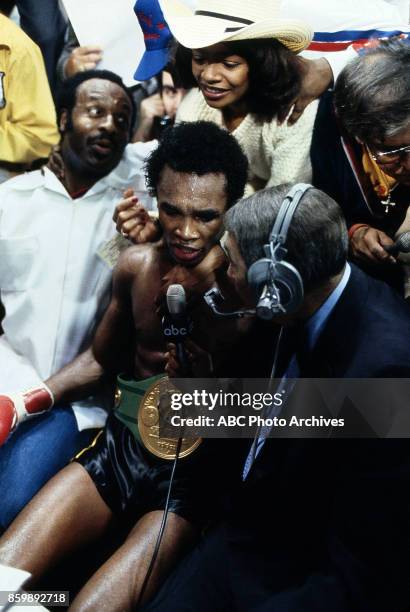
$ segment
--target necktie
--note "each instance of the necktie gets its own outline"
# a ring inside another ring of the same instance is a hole
[[[306,340],[304,327],[300,325],[296,325],[288,328],[283,328],[282,332],[279,337],[271,378],[281,377],[277,391],[284,392],[284,397],[288,397],[294,386],[294,380],[300,376],[300,369],[299,356],[306,351]],[[270,431],[270,428],[257,429],[257,431],[245,463],[241,479],[245,480],[256,458],[260,452]],[[280,407],[272,405],[265,407],[262,414],[263,418],[272,418],[279,415],[284,404]]]

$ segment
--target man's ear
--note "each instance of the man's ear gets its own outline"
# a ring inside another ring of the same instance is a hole
[[[63,109],[60,116],[59,125],[59,130],[62,135],[66,130],[68,121],[68,111],[65,109]]]

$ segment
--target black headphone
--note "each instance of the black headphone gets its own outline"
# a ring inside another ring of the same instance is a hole
[[[289,314],[295,312],[302,304],[304,295],[303,282],[300,274],[294,266],[285,260],[287,253],[285,245],[290,224],[297,207],[306,191],[313,186],[309,184],[299,183],[292,187],[283,200],[269,238],[269,244],[264,245],[265,257],[254,262],[248,270],[247,277],[249,285],[255,290],[259,298],[256,308],[257,315],[264,320],[269,320],[280,314]]]

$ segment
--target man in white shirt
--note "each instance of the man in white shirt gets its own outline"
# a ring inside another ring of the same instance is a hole
[[[57,176],[48,168],[22,175],[0,186],[0,292],[5,314],[2,324],[4,333],[0,338],[0,393],[15,393],[17,412],[13,417],[12,428],[31,413],[51,407],[53,399],[41,382],[70,361],[87,346],[97,320],[109,297],[111,269],[99,253],[116,234],[112,214],[124,188],[146,189],[141,166],[150,146],[139,143],[127,147],[134,123],[135,109],[131,96],[118,76],[106,71],[91,71],[78,74],[64,84],[58,104],[59,124],[61,135],[62,178]],[[72,408],[68,405],[22,425],[0,449],[0,489],[2,496],[0,528],[6,526],[44,483],[70,459],[89,437],[90,429],[104,425],[106,414],[99,399],[91,398]],[[2,419],[8,406],[1,405]],[[29,394],[17,393],[33,387]],[[3,440],[9,433],[3,428]]]

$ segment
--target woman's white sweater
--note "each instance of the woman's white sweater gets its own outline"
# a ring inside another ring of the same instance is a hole
[[[249,161],[249,177],[245,194],[249,195],[255,191],[266,186],[273,186],[285,183],[311,182],[312,176],[312,170],[310,158],[310,148],[314,123],[318,106],[318,101],[314,101],[307,107],[297,123],[290,127],[285,123],[278,125],[276,118],[269,122],[259,123],[254,115],[249,113],[240,124],[232,133],[240,144]],[[183,100],[178,110],[177,121],[194,121],[203,120],[213,122],[224,128],[221,110],[209,107],[201,92],[196,88],[190,91]]]

